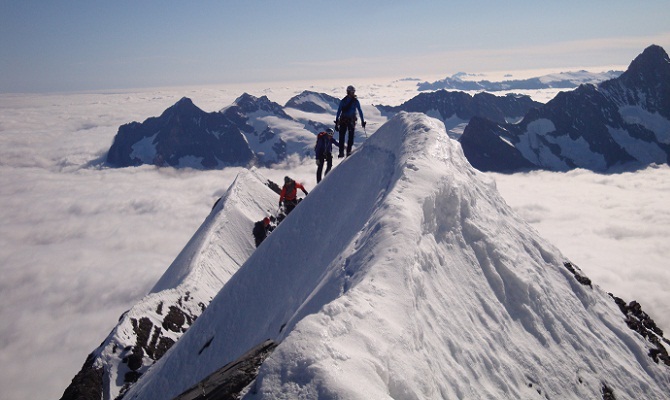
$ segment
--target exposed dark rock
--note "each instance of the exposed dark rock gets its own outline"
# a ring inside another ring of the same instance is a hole
[[[226,365],[180,395],[172,400],[235,400],[239,398],[240,392],[248,386],[257,376],[259,368],[265,360],[272,352],[276,348],[277,344],[273,340],[268,340],[253,348],[236,360]],[[210,338],[208,343],[212,343]]]
[[[124,360],[128,366],[129,370],[136,371],[143,366],[144,351],[141,346],[134,346],[132,349],[132,353],[125,358]]]
[[[124,374],[124,382],[129,383],[134,383],[138,381],[142,374],[136,371],[132,370]]]
[[[169,311],[162,323],[163,328],[175,332],[181,332],[184,330],[184,326],[187,322],[189,320],[188,315],[184,313],[181,309],[175,306],[170,306]],[[190,326],[190,320],[189,323]]]
[[[104,368],[110,368],[111,363],[99,368],[92,367],[106,346],[111,345],[112,354],[118,354],[120,365],[113,373],[123,378],[123,382],[118,395],[115,399],[122,399],[125,394],[150,366],[165,355],[168,350],[175,344],[175,340],[165,335],[168,330],[181,334],[185,332],[198,317],[184,310],[193,309],[192,305],[186,309],[195,299],[190,292],[186,292],[174,301],[174,305],[168,306],[168,312],[163,318],[161,326],[152,324],[152,318],[159,320],[165,305],[170,304],[160,300],[155,308],[156,312],[151,317],[145,316],[138,318],[128,318],[128,312],[123,314],[120,324],[129,324],[132,329],[131,341],[134,338],[134,344],[121,347],[114,335],[110,335],[87,359],[82,369],[65,392],[64,399],[102,398],[103,394],[108,395],[105,382],[105,375],[111,373]],[[198,302],[198,307],[202,312],[206,307],[204,303]],[[81,393],[95,393],[95,396],[81,395]],[[184,309],[178,308],[179,303]]]
[[[176,342],[172,339],[168,337],[162,336],[159,340],[154,351],[154,358],[156,361],[160,359],[175,343]]]
[[[614,300],[625,317],[626,323],[630,329],[638,333],[654,346],[650,350],[648,355],[657,363],[661,363],[670,366],[670,357],[667,350],[663,344],[668,342],[663,336],[663,331],[657,326],[655,322],[647,313],[643,311],[641,305],[636,301],[632,301],[627,304],[624,300],[609,293]]]
[[[267,186],[272,190],[278,194],[282,193],[281,192],[281,187],[277,184],[271,180],[268,180],[267,182]]]
[[[581,284],[587,286],[592,287],[592,283],[590,279],[582,274],[581,271],[576,270],[578,269],[571,262],[567,261],[563,263],[566,268],[572,273],[577,281]]]
[[[94,367],[95,357],[93,353],[88,355],[88,356],[82,368],[72,380],[71,384],[65,390],[60,400],[102,399],[103,369]]]
[[[616,397],[612,388],[610,388],[607,384],[603,383],[602,384],[602,396],[603,400],[616,400]]]

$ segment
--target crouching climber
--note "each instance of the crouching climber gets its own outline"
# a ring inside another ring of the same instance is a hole
[[[265,240],[269,233],[273,230],[273,226],[271,224],[271,220],[269,217],[265,217],[264,219],[255,223],[252,231],[255,241],[256,247],[259,247],[261,243]]]

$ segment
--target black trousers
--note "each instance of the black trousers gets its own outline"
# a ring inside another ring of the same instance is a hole
[[[344,154],[345,139],[345,135],[348,133],[346,144],[347,156],[349,156],[354,142],[354,134],[356,122],[356,118],[352,119],[341,119],[339,123],[339,155],[341,158]]]
[[[332,153],[326,153],[317,157],[317,163],[316,180],[318,184],[321,181],[322,177],[324,163],[326,164],[326,168],[324,176],[328,174],[332,167]]]
[[[284,200],[284,204],[285,214],[287,215],[296,207],[298,203],[297,199],[292,199],[294,200]]]

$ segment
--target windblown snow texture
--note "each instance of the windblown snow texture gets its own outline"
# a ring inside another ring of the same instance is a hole
[[[255,249],[251,230],[254,222],[269,215],[268,211],[276,207],[278,195],[267,186],[267,180],[253,171],[246,171],[239,175],[221,199],[216,203],[211,212],[191,239],[147,296],[122,315],[117,326],[96,350],[90,354],[81,371],[66,390],[62,399],[100,398],[114,399],[123,394],[171,348],[199,316],[225,283],[249,257]]]
[[[670,391],[669,370],[648,357],[650,348],[641,336],[627,328],[616,302],[596,285],[584,285],[576,280],[577,269],[567,270],[564,256],[515,215],[488,180],[468,164],[457,143],[447,137],[443,123],[420,114],[400,113],[377,131],[360,149],[334,169],[266,240],[226,284],[184,337],[128,392],[124,399],[169,399],[178,396],[204,378],[269,339],[279,344],[262,366],[256,382],[246,390],[246,399],[524,398],[598,399],[610,393],[619,398],[665,399]]]

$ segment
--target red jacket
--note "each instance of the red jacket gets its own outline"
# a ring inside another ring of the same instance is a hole
[[[298,182],[294,181],[293,180],[293,184],[285,184],[282,189],[280,195],[280,204],[283,200],[292,201],[296,200],[297,193],[297,189],[300,189],[307,195],[308,192],[305,189],[303,185]]]

